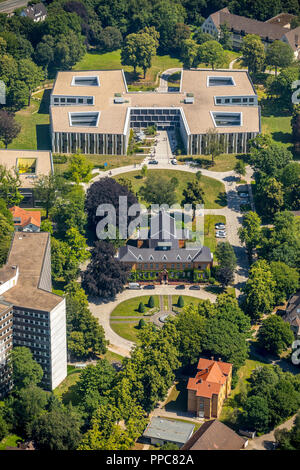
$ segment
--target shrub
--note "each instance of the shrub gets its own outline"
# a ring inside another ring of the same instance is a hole
[[[146,323],[144,319],[140,319],[138,326],[139,329],[141,329],[146,326]]]
[[[140,313],[144,313],[145,311],[145,307],[143,302],[141,302],[139,303],[138,312]]]
[[[152,296],[150,296],[148,302],[148,306],[149,308],[153,308],[154,306],[154,297]]]
[[[182,296],[180,295],[178,299],[177,305],[179,308],[183,308],[184,306],[184,300]]]

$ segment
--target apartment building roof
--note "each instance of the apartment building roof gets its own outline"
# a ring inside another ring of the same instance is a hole
[[[16,169],[19,173],[21,184],[21,188],[32,188],[37,177],[48,174],[53,172],[52,163],[52,156],[50,151],[21,150],[16,150],[0,149],[0,165],[4,165],[9,169]],[[28,169],[26,173],[26,165]]]
[[[298,27],[292,30],[288,31],[284,34],[284,36],[286,39],[291,48],[295,51],[300,47],[300,26],[298,26]]]
[[[280,40],[285,33],[287,29],[283,25],[276,22],[264,22],[242,16],[236,15],[229,12],[228,8],[224,8],[210,15],[210,17],[213,21],[216,27],[220,27],[220,25],[226,23],[229,28],[239,32],[242,31],[246,34],[255,34],[261,37],[265,38],[269,38],[271,40]]]
[[[143,92],[128,92],[124,74],[122,70],[77,71],[58,72],[51,96],[75,96],[94,97],[94,105],[81,105],[51,106],[51,123],[53,132],[63,132],[101,134],[126,134],[128,118],[127,112],[129,108],[176,108],[182,110],[190,134],[205,134],[208,128],[214,127],[211,111],[243,113],[243,117],[240,127],[232,126],[216,130],[220,132],[259,132],[259,112],[257,106],[221,106],[215,104],[214,96],[219,95],[234,96],[238,95],[257,96],[246,70],[218,70],[198,69],[196,70],[182,70],[182,80],[180,92],[173,93]],[[85,127],[71,126],[70,113],[86,113],[91,111],[100,113],[96,126]],[[208,76],[233,77],[233,86],[208,86]],[[81,85],[74,85],[76,77],[95,77],[95,83],[89,86]],[[185,103],[184,99],[187,93],[194,94],[194,103]],[[121,94],[123,103],[114,103],[115,93]]]
[[[212,420],[210,421],[206,421],[190,438],[183,446],[180,450],[241,450],[246,446],[247,440],[236,433],[230,428],[218,420]]]
[[[224,363],[220,361],[208,360],[200,358],[197,368],[199,370],[194,378],[189,378],[187,389],[196,391],[196,396],[211,398],[213,394],[218,394],[226,381],[229,373],[231,369],[232,365],[228,363]]]
[[[195,425],[191,423],[186,423],[182,421],[175,421],[159,417],[153,417],[151,421],[147,427],[143,435],[145,437],[157,439],[165,441],[173,442],[178,443],[184,443],[188,440],[192,433],[194,429]]]
[[[3,269],[7,269],[7,265],[13,265],[17,265],[19,269],[19,278],[16,286],[6,291],[3,295],[4,300],[11,303],[15,306],[37,310],[50,311],[62,302],[63,298],[48,291],[40,287],[41,277],[42,271],[45,269],[51,272],[51,266],[45,266],[44,263],[49,263],[45,256],[50,240],[50,234],[45,232],[32,233],[16,232],[13,237],[12,243],[8,257],[6,266],[0,269],[0,274]]]
[[[39,211],[35,211],[25,210],[17,206],[13,206],[13,207],[9,209],[14,219],[14,225],[23,228],[30,224],[32,224],[38,227],[40,227],[41,223],[41,212]]]

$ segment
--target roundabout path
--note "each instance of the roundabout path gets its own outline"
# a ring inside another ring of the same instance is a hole
[[[202,287],[200,291],[189,291],[188,289],[180,291],[171,286],[161,285],[163,286],[157,286],[152,290],[128,290],[128,289],[117,295],[114,301],[103,303],[90,302],[89,307],[93,315],[98,318],[99,322],[103,327],[105,332],[105,336],[110,342],[108,349],[120,355],[129,357],[131,348],[134,346],[134,343],[123,338],[116,334],[112,329],[110,325],[110,315],[119,303],[131,298],[147,295],[182,295],[194,297],[202,299],[209,299],[214,302],[217,296],[204,290]]]

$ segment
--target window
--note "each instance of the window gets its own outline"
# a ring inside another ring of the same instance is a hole
[[[76,99],[74,98],[67,98],[67,103],[76,103]]]
[[[227,76],[209,76],[208,79],[207,86],[211,87],[212,86],[235,86],[235,84],[233,79],[231,76],[225,77]]]
[[[93,99],[92,98],[88,98],[87,100],[87,104],[93,104]]]
[[[61,103],[65,103],[65,98],[61,98],[60,101]]]
[[[98,125],[99,118],[100,114],[99,112],[87,112],[83,113],[78,112],[74,113],[69,113],[69,117],[70,125],[74,127],[97,127]]]
[[[241,98],[232,98],[232,103],[241,103]]]
[[[54,102],[57,102],[55,103],[59,102],[59,99],[58,98],[54,98]]]
[[[78,101],[79,104],[83,104],[83,99],[81,98],[79,98]]]
[[[99,77],[97,76],[74,76],[71,84],[73,86],[100,86],[99,79]]]
[[[228,127],[241,126],[242,124],[242,117],[241,113],[225,113],[227,112],[222,113],[212,112],[212,117],[216,128],[217,127]]]

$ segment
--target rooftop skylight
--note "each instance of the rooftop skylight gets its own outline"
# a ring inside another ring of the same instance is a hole
[[[72,113],[73,112],[69,113],[70,125],[76,127],[97,127],[100,113],[98,112],[80,112]]]

